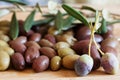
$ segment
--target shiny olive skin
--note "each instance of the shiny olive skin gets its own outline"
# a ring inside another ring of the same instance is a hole
[[[99,43],[103,40],[103,37],[101,35],[95,34],[94,37],[96,42]],[[91,38],[90,34],[89,36],[88,36],[83,40],[90,40],[90,36]]]
[[[46,39],[41,39],[39,42],[40,46],[45,47],[53,47],[54,45],[54,44]]]
[[[14,42],[11,42],[9,43],[11,48],[12,48],[17,52],[24,53],[26,49],[26,46],[23,44],[13,41]]]
[[[87,54],[88,53],[89,41],[90,40],[83,40],[76,42],[73,46],[72,48],[78,53],[76,54],[82,55],[83,54]],[[95,70],[99,68],[100,66],[100,55],[95,45],[96,44],[92,44],[91,49],[91,57],[93,58],[94,62],[93,70]]]
[[[112,37],[111,39],[110,37],[105,39],[101,42],[101,47],[108,46],[115,48],[117,47],[119,43],[116,38]]]
[[[62,63],[63,67],[67,68],[68,69],[74,69],[74,65],[76,60],[81,56],[77,55],[68,55],[64,57],[63,56]]]
[[[115,48],[108,46],[102,46],[101,49],[104,53],[110,53],[111,55],[111,53],[115,55],[116,57],[118,55],[117,50]]]
[[[91,32],[89,28],[90,27],[83,26],[85,27],[82,27],[76,31],[75,36],[79,42],[79,40],[83,40],[87,37],[90,36]]]
[[[90,55],[85,54],[81,56],[75,61],[75,63],[74,68],[77,75],[80,76],[85,76],[91,72],[93,65],[93,61],[92,57],[88,56]]]
[[[49,47],[44,47],[40,48],[41,55],[42,54],[46,56],[51,59],[52,58],[57,55],[56,51],[53,49]]]
[[[20,36],[14,40],[13,39],[13,43],[15,41],[19,43],[23,44],[27,42],[27,37],[25,36]]]
[[[11,59],[13,67],[17,70],[24,70],[25,68],[25,61],[23,55],[20,53],[14,53],[11,57]]]
[[[56,43],[56,40],[54,36],[50,34],[47,34],[43,37],[54,44]]]
[[[61,65],[61,57],[57,56],[55,56],[51,59],[50,64],[50,66],[51,70],[55,71],[60,69]]]
[[[114,35],[113,36],[113,31],[109,30],[105,33],[103,34],[101,34],[104,39],[108,38],[112,38]]]
[[[25,58],[26,62],[30,64],[31,62],[32,64],[34,60],[40,56],[39,48],[38,50],[35,46],[32,46],[28,47],[25,53]]]
[[[36,41],[36,42],[40,41],[41,37],[41,34],[39,33],[34,33],[29,36],[29,41]]]
[[[47,56],[41,55],[43,56],[40,56],[36,59],[34,61],[32,65],[33,70],[36,72],[40,72],[44,71],[48,68],[49,64],[49,58]]]
[[[25,46],[28,47],[33,46],[37,48],[38,49],[40,49],[41,48],[39,44],[37,42],[33,41],[29,41],[25,43]]]
[[[111,74],[115,74],[119,72],[119,62],[117,58],[114,54],[107,53],[103,55],[101,59],[101,65],[105,71],[106,73]]]

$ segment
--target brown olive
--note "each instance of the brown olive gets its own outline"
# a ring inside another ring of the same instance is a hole
[[[16,53],[12,55],[11,58],[13,66],[16,70],[24,70],[25,66],[25,61],[23,55],[20,53]]]
[[[102,34],[102,36],[104,39],[108,38],[112,38],[114,36],[112,31],[108,30],[106,33]]]
[[[72,48],[80,55],[84,54],[88,54],[89,42],[89,40],[82,40],[74,44],[74,46]],[[91,55],[92,59],[93,57],[94,63],[93,70],[95,70],[99,68],[100,66],[100,55],[95,45],[95,44],[92,43],[91,49],[91,53],[90,51]]]
[[[12,48],[17,52],[24,53],[26,49],[26,46],[23,44],[13,41],[9,43],[11,48]]]
[[[43,37],[54,44],[56,43],[56,40],[54,36],[50,34],[48,34]]]
[[[118,43],[117,39],[113,37],[112,38],[108,37],[110,38],[107,38],[101,42],[101,47],[105,46],[109,46],[115,48],[117,47],[119,43]]]
[[[48,68],[49,64],[49,58],[47,56],[41,55],[43,56],[40,56],[36,59],[34,61],[32,65],[33,70],[36,72],[40,72],[44,71]]]
[[[51,59],[50,66],[51,70],[55,71],[60,69],[61,65],[61,57],[57,56],[55,56]]]
[[[31,63],[33,63],[34,59],[38,58],[40,55],[39,48],[38,50],[35,46],[32,46],[28,47],[28,48],[25,53],[25,58],[26,62],[30,64]]]
[[[29,41],[36,41],[36,42],[40,41],[41,37],[41,34],[39,33],[34,33],[29,37]]]
[[[109,46],[102,46],[101,49],[104,53],[111,53],[115,55],[115,56],[119,55],[117,53],[117,50],[114,48]]]
[[[96,42],[100,43],[103,39],[103,37],[97,34],[95,34],[94,37]],[[91,35],[90,37],[90,35],[86,37],[85,40],[90,40]]]
[[[35,47],[38,49],[40,49],[41,48],[39,44],[37,42],[33,41],[29,41],[25,43],[26,47],[34,46]]]
[[[41,54],[45,55],[46,56],[51,59],[52,57],[56,56],[57,52],[56,54],[55,50],[49,47],[42,47],[40,50]]]
[[[85,27],[82,27],[76,31],[75,38],[76,36],[77,40],[83,40],[88,36],[90,36],[91,32],[89,28],[90,27],[83,26]]]
[[[53,47],[55,45],[53,43],[45,39],[41,39],[39,42],[40,46],[45,47]]]
[[[12,41],[15,42],[13,41],[23,44],[27,42],[27,37],[25,36],[21,36]]]

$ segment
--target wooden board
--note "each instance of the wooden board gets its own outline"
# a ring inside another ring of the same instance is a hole
[[[26,69],[23,71],[17,71],[11,69],[1,72],[0,73],[0,80],[119,80],[120,78],[120,70],[118,74],[114,75],[109,75],[104,73],[103,69],[99,69],[96,71],[91,72],[90,74],[84,77],[79,77],[75,74],[74,70],[60,69],[62,70],[56,71],[52,71],[48,70],[40,73],[36,73],[31,69]],[[116,38],[120,38],[120,24],[116,24],[113,31]],[[28,14],[29,13],[18,13],[17,16],[18,19],[22,19],[24,20]],[[107,9],[111,9],[112,7],[112,11],[116,11],[114,12],[116,13],[120,12],[120,11],[116,10],[116,8],[120,7],[118,6],[112,6],[109,8]],[[1,20],[11,20],[11,15],[12,14],[8,15],[0,19]],[[37,19],[41,18],[40,15],[37,15]],[[120,62],[120,53],[118,57],[118,58]],[[119,51],[119,46],[118,49]]]

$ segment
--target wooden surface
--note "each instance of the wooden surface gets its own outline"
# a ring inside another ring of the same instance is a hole
[[[0,73],[0,80],[119,80],[120,78],[120,70],[118,74],[114,75],[109,75],[104,73],[103,69],[100,69],[96,71],[91,72],[90,74],[84,77],[80,77],[76,76],[75,72],[73,71],[75,70],[70,70],[62,69],[58,71],[53,71],[55,72],[48,70],[40,73],[36,73],[31,69],[26,69],[23,71],[17,71],[9,69],[9,70],[1,72]],[[115,6],[113,5],[105,7],[106,6],[99,7],[101,6],[96,7],[97,6],[91,5],[93,6],[97,8],[103,8],[103,7],[108,9],[109,10],[114,13],[118,13],[119,14],[120,12],[120,8],[118,11],[118,9],[120,6],[116,5]],[[113,31],[115,35],[116,38],[120,38],[120,24],[116,24]],[[24,20],[29,13],[18,13],[17,16],[18,19],[22,19]],[[11,15],[12,14],[8,15],[0,19],[1,20],[11,20]],[[37,19],[41,18],[40,17],[40,16],[41,15],[37,15],[38,16]],[[120,53],[118,57],[118,58],[120,62]]]

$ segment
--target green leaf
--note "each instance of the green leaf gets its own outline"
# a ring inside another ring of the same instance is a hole
[[[97,11],[93,8],[89,6],[85,6],[85,5],[80,8],[82,9],[89,10],[93,12],[95,12]]]
[[[38,20],[33,22],[33,25],[37,25],[48,24],[50,22],[54,20],[54,18],[45,18],[47,19]]]
[[[55,19],[55,23],[56,29],[60,32],[61,32],[63,25],[63,21],[62,14],[59,10],[58,12]]]
[[[102,17],[102,22],[100,23],[102,23],[100,28],[98,29],[98,33],[101,34],[103,34],[107,32],[107,24],[105,19],[103,18]]]
[[[38,8],[39,12],[42,13],[42,11],[38,2],[36,5],[36,8]]]
[[[75,19],[76,18],[74,18],[71,16],[67,17],[67,18],[63,20],[63,26],[62,30],[65,30],[70,29],[72,24]]]
[[[14,12],[12,17],[10,29],[10,36],[12,39],[16,39],[18,37],[19,31],[19,26],[18,22],[16,18],[16,13]]]
[[[28,32],[31,28],[32,27],[35,14],[36,10],[33,10],[30,15],[29,15],[25,21],[24,26],[25,31]]]
[[[8,2],[13,4],[18,3],[16,4],[26,5],[26,3],[20,0],[0,0],[1,1]]]
[[[57,15],[53,14],[44,14],[41,16],[46,17],[55,17]],[[67,13],[63,13],[62,16],[68,15],[67,14]]]
[[[70,15],[79,20],[86,25],[89,26],[89,24],[87,20],[82,14],[71,7],[65,4],[62,5],[62,6],[65,11]]]
[[[120,23],[120,19],[116,20],[110,22],[107,22],[107,25],[112,25],[113,24]]]

